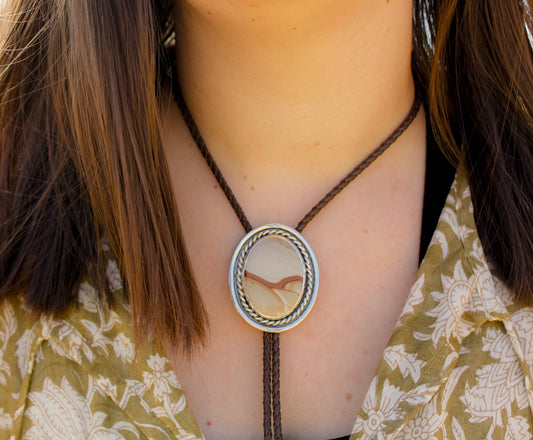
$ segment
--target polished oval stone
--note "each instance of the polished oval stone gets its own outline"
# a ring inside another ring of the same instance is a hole
[[[304,292],[304,266],[298,251],[292,243],[284,237],[272,235],[258,240],[251,249],[245,263],[244,282],[245,295],[251,307],[260,315],[269,319],[280,319],[290,314],[298,304]]]
[[[244,320],[254,327],[265,332],[282,332],[290,329],[302,322],[313,307],[317,294],[319,283],[319,274],[317,260],[309,244],[297,230],[278,224],[266,224],[248,232],[237,245],[230,262],[228,278],[230,290],[235,307]]]

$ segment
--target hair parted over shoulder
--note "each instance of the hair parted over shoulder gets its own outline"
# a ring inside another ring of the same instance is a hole
[[[104,301],[109,300],[101,241],[106,236],[117,259],[136,326],[138,343],[146,333],[190,351],[207,339],[207,319],[186,253],[168,171],[161,144],[158,97],[164,54],[162,43],[171,23],[171,0],[4,0],[0,33],[0,298],[23,293],[28,305],[39,313],[60,314],[75,300],[77,287],[83,274],[91,274]],[[527,28],[531,29],[531,0],[414,0],[413,73],[423,92],[433,127],[442,147],[452,160],[465,166],[469,174],[476,219],[483,246],[501,278],[522,303],[533,304],[533,59]]]
[[[159,132],[156,67],[159,33],[151,3],[145,0],[10,0],[2,22],[4,39],[0,54],[0,124],[1,128],[0,187],[0,250],[0,296],[24,292],[29,306],[40,312],[61,313],[73,301],[81,275],[89,271],[102,293],[106,291],[104,260],[100,240],[106,235],[117,258],[136,324],[137,337],[148,332],[162,340],[169,339],[188,351],[206,336],[206,318],[181,237],[179,221]]]

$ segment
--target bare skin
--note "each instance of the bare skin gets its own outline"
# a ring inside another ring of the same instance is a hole
[[[310,0],[304,3],[296,0],[257,0],[254,4],[240,0],[175,0],[181,29],[178,38],[179,79],[186,100],[210,149],[254,227],[274,221],[292,226],[341,178],[385,138],[405,116],[413,102],[414,89],[410,69],[411,2],[406,0]],[[425,119],[422,111],[407,132],[374,164],[337,196],[303,231],[317,255],[321,273],[319,294],[315,307],[303,323],[281,336],[281,396],[284,437],[288,439],[329,439],[350,433],[377,365],[404,304],[417,269],[425,166]],[[176,107],[170,102],[164,116],[164,143],[186,239],[196,277],[210,317],[210,337],[207,347],[186,360],[170,347],[166,350],[206,439],[262,439],[262,334],[246,324],[234,310],[227,285],[228,260],[243,234],[242,227],[192,141]]]

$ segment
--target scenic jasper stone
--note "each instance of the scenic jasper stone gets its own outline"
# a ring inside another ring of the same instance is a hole
[[[246,322],[262,331],[276,333],[286,331],[302,322],[313,307],[318,289],[319,277],[317,260],[309,244],[297,230],[278,224],[266,224],[248,232],[237,245],[230,262],[228,277],[230,290],[235,307]]]
[[[303,270],[304,266],[297,250],[287,239],[277,236],[267,236],[258,241],[251,250],[245,265],[244,282],[244,288],[247,299],[254,310],[260,315],[269,319],[280,319],[290,314],[298,304],[303,294]]]

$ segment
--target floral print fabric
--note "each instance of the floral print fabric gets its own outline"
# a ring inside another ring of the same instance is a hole
[[[533,437],[531,407],[533,396],[531,385],[533,358],[533,309],[515,306],[509,293],[500,281],[492,275],[477,235],[466,177],[461,170],[450,191],[438,225],[398,324],[390,340],[356,421],[351,439],[374,439],[421,440],[468,439],[529,440]]]
[[[71,310],[64,319],[35,318],[20,301],[5,302],[0,310],[0,439],[70,440],[87,439],[95,440],[142,439],[195,439],[203,437],[186,402],[170,363],[148,343],[135,354],[129,307],[120,300],[120,293],[117,289],[114,308],[103,308],[94,289],[86,280],[81,285],[79,292],[79,304]],[[111,280],[118,275],[116,263],[111,259],[107,270]]]
[[[507,290],[491,272],[477,235],[466,177],[460,170],[448,197],[437,228],[404,308],[402,315],[386,349],[358,416],[354,414],[355,422],[351,439],[404,440],[486,439],[501,440],[533,440],[533,392],[532,377],[533,355],[533,309],[516,306]],[[153,344],[145,344],[135,353],[129,307],[121,298],[120,278],[115,261],[109,258],[108,276],[115,291],[115,301],[111,307],[103,307],[88,279],[79,288],[79,303],[61,319],[34,317],[19,298],[7,301],[0,306],[0,439],[197,439],[202,435],[169,362]]]

